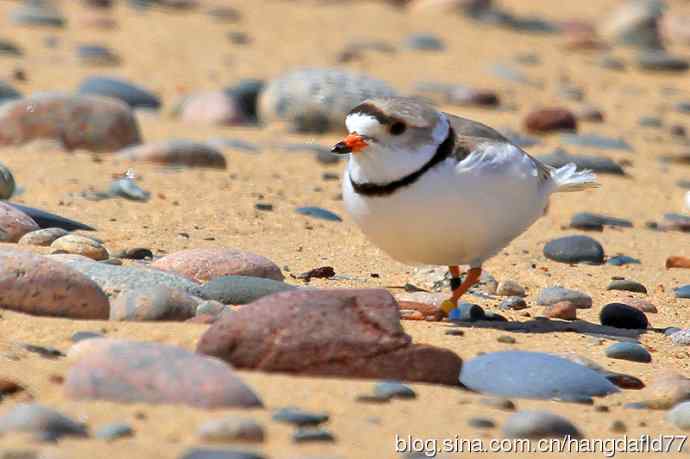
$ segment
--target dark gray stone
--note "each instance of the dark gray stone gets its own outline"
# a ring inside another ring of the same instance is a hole
[[[54,214],[38,209],[22,205],[12,202],[5,202],[9,205],[21,211],[33,219],[37,223],[40,228],[60,228],[69,231],[81,230],[90,231],[95,231],[95,228],[79,222]]]
[[[690,65],[687,59],[682,58],[670,55],[664,52],[656,51],[646,51],[638,54],[638,65],[641,69],[654,71],[675,72],[683,72],[687,71]]]
[[[272,418],[275,421],[291,424],[302,427],[307,426],[315,426],[320,424],[329,420],[329,415],[325,413],[317,413],[305,411],[298,408],[291,407],[287,407],[275,411]]]
[[[496,426],[494,421],[490,419],[481,417],[473,417],[468,420],[468,426],[478,429],[491,429]]]
[[[43,1],[32,1],[18,7],[11,11],[9,15],[10,22],[20,25],[52,27],[60,28],[65,26],[66,20],[62,15],[51,3]]]
[[[398,381],[382,381],[384,382],[377,383],[374,388],[374,395],[387,398],[413,399],[416,398],[416,394],[414,390]]]
[[[313,429],[314,428],[307,429],[303,428],[299,428],[293,435],[293,440],[295,443],[318,442],[334,442],[335,438],[332,433],[324,429],[319,428]]]
[[[114,51],[107,47],[99,45],[80,45],[77,49],[77,56],[81,63],[88,65],[103,66],[118,65],[120,62],[120,58]]]
[[[602,264],[604,260],[604,249],[597,241],[587,236],[577,235],[560,238],[550,241],[546,244],[543,250],[545,256],[552,260],[564,263],[579,263]]]
[[[6,414],[0,418],[0,434],[11,432],[23,432],[32,434],[37,438],[43,441],[55,441],[65,436],[82,437],[88,437],[88,430],[83,424],[75,421],[52,409],[36,403],[24,403],[17,405]]]
[[[574,425],[568,420],[562,417],[549,412],[541,411],[523,411],[514,414],[508,418],[502,429],[504,434],[508,437],[513,438],[526,438],[530,439],[553,438],[567,437],[577,439],[583,436]]]
[[[607,290],[614,290],[627,291],[641,293],[647,294],[647,290],[645,286],[637,281],[624,279],[620,280],[614,280],[607,286]]]
[[[0,80],[0,105],[5,102],[12,100],[18,99],[22,97],[21,93],[14,88],[10,84]]]
[[[648,325],[648,321],[646,315],[641,311],[628,305],[620,303],[611,303],[604,306],[600,313],[600,321],[602,325],[625,329],[646,329]]]
[[[265,459],[265,456],[250,452],[236,450],[222,449],[198,448],[191,448],[183,453],[178,459]]]
[[[621,139],[612,138],[596,134],[582,134],[564,133],[560,135],[560,140],[564,143],[577,146],[604,149],[632,151],[632,148],[625,140]]]
[[[114,98],[123,101],[133,108],[141,108],[158,109],[161,105],[160,99],[147,89],[117,78],[95,76],[91,76],[82,81],[78,89],[79,94],[88,94],[104,96]]]
[[[650,353],[642,346],[640,344],[628,342],[619,342],[611,345],[605,351],[606,356],[610,358],[646,363],[651,362],[652,358]]]
[[[434,35],[430,34],[413,34],[404,39],[404,47],[414,50],[431,51],[442,51],[446,48],[441,39]]]
[[[319,207],[300,207],[296,209],[297,213],[311,217],[324,220],[331,221],[341,222],[342,218],[336,214],[330,211],[323,209]]]
[[[640,260],[634,258],[629,256],[623,255],[619,255],[612,257],[607,260],[607,264],[618,266],[622,266],[630,264],[641,264]]]
[[[270,279],[264,278],[244,276],[223,276],[210,281],[201,288],[200,293],[201,297],[208,300],[214,300],[224,304],[248,304],[260,298],[271,294],[288,290],[293,290],[297,287],[288,284]]]
[[[557,149],[553,153],[545,155],[540,155],[536,156],[537,159],[553,167],[559,168],[569,163],[573,163],[577,165],[578,170],[591,170],[598,173],[617,175],[625,175],[623,168],[611,159],[599,156],[589,155],[572,155],[561,149]]]
[[[476,357],[465,363],[458,380],[469,389],[488,394],[507,397],[516,397],[536,399],[548,399],[578,396],[602,396],[617,392],[619,390],[601,374],[584,366],[554,355],[536,352],[514,351],[489,353]]]
[[[628,228],[633,226],[631,221],[624,219],[586,212],[582,212],[574,215],[571,220],[570,227],[578,229],[589,230],[602,230],[604,226],[619,227],[624,227]]]
[[[578,308],[586,309],[592,307],[592,298],[588,294],[574,290],[568,289],[561,287],[556,286],[544,288],[540,291],[536,302],[540,305],[549,306],[563,301],[567,301],[573,303]]]
[[[104,336],[103,334],[98,332],[84,331],[80,331],[75,333],[70,337],[71,341],[75,343],[81,341],[89,339],[98,338],[103,338]]]

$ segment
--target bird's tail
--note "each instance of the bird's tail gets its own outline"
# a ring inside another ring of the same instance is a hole
[[[596,175],[590,170],[577,171],[577,166],[573,163],[569,163],[562,167],[553,170],[551,176],[555,187],[554,192],[568,192],[579,191],[590,188],[596,188],[601,185],[596,181]]]

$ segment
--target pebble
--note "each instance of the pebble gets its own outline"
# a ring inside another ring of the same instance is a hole
[[[512,344],[516,343],[515,337],[514,339],[513,337],[506,335],[502,335],[497,338],[497,342],[507,344]]]
[[[536,302],[540,305],[548,306],[563,302],[568,302],[573,304],[578,308],[591,308],[592,304],[592,298],[588,294],[575,290],[568,289],[557,286],[544,288],[540,291]]]
[[[625,433],[627,430],[626,424],[619,420],[614,420],[611,424],[609,428],[610,431],[616,433]]]
[[[686,431],[690,430],[690,401],[685,401],[680,403],[667,412],[666,419],[670,422],[676,427],[681,430]]]
[[[570,301],[560,301],[549,306],[545,308],[544,312],[544,316],[550,318],[556,318],[566,320],[577,320],[577,305]]]
[[[41,229],[50,228],[61,228],[67,231],[83,230],[88,231],[94,231],[95,229],[88,225],[54,214],[39,209],[8,202],[6,204],[22,212],[32,218],[38,225]]]
[[[95,95],[113,98],[124,102],[132,108],[160,109],[161,104],[160,99],[149,90],[122,79],[110,77],[96,76],[90,76],[81,82],[78,89],[79,94]]]
[[[624,140],[620,138],[616,139],[596,134],[570,134],[566,133],[560,135],[560,140],[564,143],[577,146],[601,149],[632,151],[632,146]]]
[[[622,266],[630,264],[641,264],[640,260],[629,256],[623,255],[618,255],[613,257],[612,257],[607,260],[607,264],[617,266]]]
[[[109,308],[108,299],[96,283],[67,266],[43,256],[6,249],[0,252],[0,290],[2,294],[2,307],[8,309],[28,314],[79,319],[104,319],[108,316]]]
[[[584,105],[577,110],[575,114],[578,121],[583,121],[593,123],[601,123],[605,120],[604,114],[601,109],[591,105]]]
[[[676,345],[690,345],[690,329],[676,329],[671,335],[670,333],[671,341]]]
[[[266,296],[276,293],[296,289],[296,287],[279,281],[263,278],[244,276],[223,276],[212,280],[202,287],[200,291],[200,296],[205,299],[217,301],[224,304],[229,304],[236,305],[247,304]]]
[[[619,3],[617,7],[610,16],[606,18],[599,29],[602,36],[619,44],[641,48],[653,48],[660,49],[662,45],[658,28],[658,23],[662,16],[664,8],[662,2],[655,0],[628,0]]]
[[[545,245],[543,250],[544,256],[552,260],[559,262],[572,264],[577,263],[600,264],[604,263],[604,250],[600,243],[588,236],[576,235],[558,238],[550,241]]]
[[[148,143],[130,147],[118,151],[116,157],[123,159],[134,161],[143,161],[166,165],[194,167],[204,167],[216,169],[224,169],[228,166],[224,155],[218,150],[205,143],[188,140],[179,140],[175,139],[167,141]]]
[[[314,218],[329,221],[341,222],[342,218],[336,214],[332,212],[322,208],[318,207],[300,207],[295,210],[299,214],[308,216]]]
[[[20,245],[49,246],[56,240],[68,234],[68,232],[61,228],[47,228],[43,229],[39,229],[25,234],[18,242]]]
[[[189,95],[183,100],[179,108],[178,113],[181,120],[191,123],[201,123],[225,126],[233,126],[253,123],[255,121],[250,117],[246,117],[240,105],[233,95],[227,91],[210,91]]]
[[[261,152],[261,147],[253,143],[241,139],[229,138],[224,138],[215,138],[209,139],[206,143],[217,149],[222,150],[228,149],[240,151],[247,153],[251,153],[256,154]]]
[[[474,358],[465,363],[460,374],[460,383],[475,391],[496,396],[541,399],[566,398],[576,396],[604,396],[618,391],[618,389],[599,373],[591,369],[555,355],[537,352],[515,351],[504,351],[484,354]]]
[[[497,409],[505,411],[514,411],[516,408],[515,404],[510,399],[497,397],[493,397],[489,398],[481,398],[479,401],[480,404],[488,407]]]
[[[637,57],[637,61],[638,67],[644,70],[671,72],[685,72],[690,68],[690,64],[687,59],[670,55],[664,52],[652,51],[642,51]]]
[[[252,452],[233,450],[220,449],[198,448],[192,448],[185,451],[178,459],[266,459],[266,457]]]
[[[311,428],[307,429],[303,428],[299,428],[294,432],[292,436],[293,442],[297,443],[316,442],[334,442],[335,438],[332,433],[327,430],[320,428]]]
[[[623,227],[628,228],[633,226],[631,221],[624,219],[612,217],[600,214],[595,214],[587,212],[582,212],[574,215],[570,222],[570,227],[573,228],[585,230],[595,230],[602,231],[604,226],[617,227]]]
[[[16,188],[15,180],[11,171],[6,165],[0,163],[0,199],[3,200],[10,199],[14,193]]]
[[[109,189],[109,194],[113,196],[118,196],[129,200],[141,202],[146,202],[151,198],[151,193],[142,189],[133,178],[121,178],[112,182]]]
[[[3,103],[22,98],[22,94],[13,87],[8,83],[0,80],[0,105],[4,104]]]
[[[645,286],[637,281],[622,279],[615,279],[607,286],[607,290],[612,290],[627,291],[647,294],[647,290]]]
[[[611,159],[599,156],[587,155],[572,155],[561,149],[557,149],[553,153],[545,155],[539,155],[535,158],[546,164],[556,168],[562,167],[570,163],[576,164],[578,170],[590,170],[597,173],[617,175],[625,175],[623,168]]]
[[[652,381],[644,393],[646,399],[642,404],[642,408],[661,409],[668,409],[682,402],[690,400],[690,379],[682,375],[675,373],[663,372]]]
[[[465,302],[461,302],[455,309],[451,310],[448,316],[448,320],[452,322],[472,322],[486,319],[484,310],[478,305]]]
[[[488,418],[480,417],[472,417],[467,422],[468,426],[478,429],[491,429],[497,427],[494,421]]]
[[[658,225],[660,229],[665,230],[675,230],[683,232],[690,232],[690,217],[682,214],[668,213],[664,215],[662,222]]]
[[[690,299],[690,284],[688,284],[674,289],[675,296],[678,298],[686,299]]]
[[[355,378],[372,378],[454,385],[462,362],[456,354],[449,350],[411,342],[411,337],[405,334],[401,326],[399,305],[388,291],[381,289],[294,289],[264,297],[221,317],[218,321],[211,325],[198,342],[197,352],[221,358],[238,368],[303,375]],[[319,348],[319,353],[310,353],[307,359],[303,350]]]
[[[161,258],[152,263],[152,267],[165,271],[173,272],[198,281],[203,282],[226,276],[245,276],[263,278],[279,281],[283,281],[284,277],[279,267],[269,259],[253,253],[229,248],[211,248],[207,249],[190,249],[176,252]]]
[[[182,321],[195,317],[198,304],[198,300],[181,290],[174,289],[163,285],[157,285],[144,289],[132,290],[124,292],[111,302],[109,320],[124,321]]]
[[[103,400],[115,402],[135,402],[159,404],[183,404],[204,409],[236,407],[241,408],[261,407],[262,403],[252,390],[243,383],[231,367],[217,359],[209,358],[178,347],[149,342],[122,341],[104,338],[87,340],[74,344],[69,354],[75,362],[67,373],[64,386],[68,397],[75,400]]]
[[[84,331],[80,331],[73,334],[69,339],[74,343],[88,339],[99,338],[103,338],[104,336],[103,334],[98,332]]]
[[[582,438],[582,435],[574,425],[567,419],[549,412],[543,411],[522,411],[514,414],[508,418],[503,426],[502,430],[505,435],[510,438],[525,438],[529,439],[558,438],[565,437],[575,439]]]
[[[404,39],[403,47],[413,50],[432,51],[441,51],[445,50],[445,46],[442,40],[435,35],[429,34],[418,33],[410,35]]]
[[[80,45],[77,49],[77,57],[82,64],[93,66],[112,66],[119,65],[121,61],[120,57],[112,50],[106,46],[89,44],[91,45]]]
[[[99,439],[108,441],[112,441],[126,437],[130,437],[134,435],[134,430],[129,424],[123,423],[115,423],[106,425],[100,428],[95,432],[94,436]]]
[[[246,442],[259,443],[264,441],[265,437],[264,428],[254,420],[250,419],[229,416],[221,419],[207,421],[199,427],[198,434],[199,438],[203,441],[210,442],[221,442],[225,443],[234,442]]]
[[[522,297],[526,296],[525,288],[515,281],[511,280],[504,280],[498,283],[496,294],[499,296],[513,296]]]
[[[520,297],[516,296],[511,296],[502,300],[500,304],[499,303],[499,308],[503,310],[520,310],[524,309],[528,307],[524,299]]]
[[[644,347],[639,344],[630,342],[619,342],[611,345],[605,350],[605,355],[610,358],[645,363],[649,363],[652,359],[651,355]]]
[[[41,1],[37,2],[26,2],[22,5],[10,11],[9,18],[12,23],[20,25],[44,27],[50,27],[61,28],[65,26],[67,21],[63,15],[51,3]]]
[[[133,267],[117,266],[81,260],[67,260],[63,263],[95,281],[108,296],[116,296],[125,291],[147,288],[157,285],[163,285],[173,288],[178,288],[198,297],[200,293],[200,286],[187,278],[178,275],[157,270]]]
[[[415,399],[417,395],[414,390],[398,381],[385,381],[377,383],[374,387],[374,395],[389,399],[393,398],[406,399]]]
[[[272,418],[274,421],[291,424],[301,427],[308,426],[316,426],[329,420],[329,416],[327,413],[319,412],[311,412],[293,407],[286,407],[278,410],[273,413]]]
[[[57,239],[51,243],[50,247],[55,250],[65,253],[81,255],[96,260],[105,260],[109,258],[109,254],[106,248],[98,241],[88,237],[72,233],[71,234],[67,234]]]
[[[641,116],[638,120],[638,124],[643,127],[655,128],[659,128],[663,127],[663,121],[661,118],[654,116]]]
[[[343,131],[345,127],[343,120],[352,108],[368,98],[395,96],[397,92],[386,83],[363,74],[353,73],[337,69],[321,68],[294,70],[270,81],[259,97],[259,120],[266,125],[280,121],[288,124],[292,130],[299,132],[325,132],[330,130]]]
[[[38,230],[39,226],[30,216],[10,205],[4,202],[0,202],[0,242],[18,242],[22,237],[28,233]]]
[[[622,301],[622,302],[643,312],[644,313],[658,313],[657,309],[655,305],[647,300],[639,298],[635,298],[633,299],[626,299]]]
[[[108,98],[80,95],[68,95],[46,93],[3,104],[0,113],[0,145],[21,145],[40,139],[56,140],[68,151],[80,149],[96,152],[111,152],[132,145],[140,143],[140,134],[138,125],[130,108],[124,103]]]
[[[643,312],[635,308],[625,304],[619,303],[610,303],[603,307],[599,315],[601,324],[607,326],[625,329],[646,329],[648,325],[648,320]]]
[[[577,128],[577,123],[576,118],[573,113],[566,109],[562,108],[546,108],[530,112],[525,119],[525,127],[528,131],[536,133],[543,133],[552,131],[565,130],[575,131]]]
[[[0,418],[0,433],[19,432],[23,432],[31,434],[40,441],[55,441],[63,437],[69,436],[76,437],[88,437],[88,431],[86,426],[68,417],[53,409],[37,403],[22,403],[17,405]]]
[[[14,42],[4,38],[0,38],[0,55],[7,56],[15,57],[19,57],[24,54],[22,49]],[[3,83],[0,81],[0,99],[2,99],[2,88]]]

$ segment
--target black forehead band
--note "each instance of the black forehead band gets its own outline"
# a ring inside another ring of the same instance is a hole
[[[383,125],[391,124],[400,121],[397,119],[389,116],[372,104],[368,103],[362,103],[351,110],[349,114],[359,114],[369,116],[374,118]]]

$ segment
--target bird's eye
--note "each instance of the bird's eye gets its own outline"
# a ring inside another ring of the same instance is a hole
[[[395,136],[400,135],[405,132],[406,128],[406,127],[405,123],[398,121],[399,122],[394,122],[390,127],[390,133]]]

